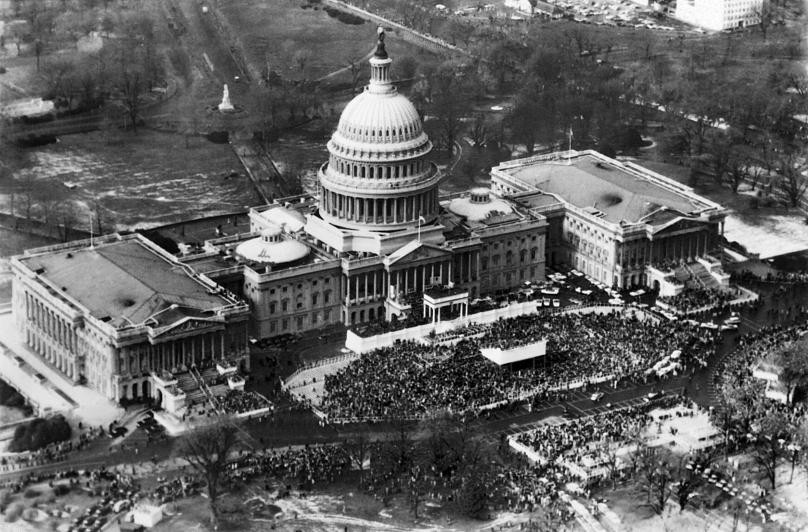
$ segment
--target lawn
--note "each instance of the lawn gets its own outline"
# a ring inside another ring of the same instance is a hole
[[[338,69],[344,68],[351,61],[365,57],[374,50],[376,29],[369,21],[362,24],[347,24],[329,15],[316,3],[309,4],[304,0],[241,0],[237,2],[222,3],[222,9],[229,22],[239,33],[244,43],[250,61],[254,64],[263,65],[268,62],[272,70],[289,79],[318,79]],[[420,64],[426,61],[435,61],[434,55],[403,40],[393,33],[387,37],[387,48],[394,59],[411,56]]]
[[[185,136],[152,131],[128,132],[102,132],[65,136],[55,143],[31,151],[32,162],[29,168],[19,173],[17,181],[24,181],[25,172],[30,172],[38,187],[49,187],[50,195],[60,202],[71,201],[77,208],[74,223],[79,226],[88,224],[95,200],[100,204],[105,231],[114,224],[118,229],[159,225],[181,220],[235,211],[258,203],[258,199],[237,158],[228,144],[215,144],[201,138],[194,138],[186,145]],[[9,207],[8,187],[0,188],[0,205],[7,211]],[[16,210],[20,210],[19,185]],[[229,178],[233,171],[239,174]]]

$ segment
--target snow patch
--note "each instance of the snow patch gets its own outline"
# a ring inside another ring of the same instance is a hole
[[[761,259],[766,259],[777,256],[801,251],[808,250],[808,227],[805,223],[803,217],[798,215],[762,215],[751,218],[741,218],[734,213],[726,217],[724,235],[728,241],[736,241],[745,247],[751,253],[759,254]]]

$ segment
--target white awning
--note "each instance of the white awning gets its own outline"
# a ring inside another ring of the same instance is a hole
[[[485,348],[481,349],[483,356],[500,366],[503,365],[544,356],[546,355],[546,338],[537,342],[520,346],[515,348],[504,350],[500,348]]]

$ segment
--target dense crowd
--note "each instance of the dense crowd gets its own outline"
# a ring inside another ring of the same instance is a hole
[[[71,452],[80,450],[85,448],[98,438],[104,435],[104,431],[100,428],[90,427],[80,432],[77,437],[67,441],[52,443],[38,450],[18,453],[9,453],[0,457],[0,472],[12,471],[18,469],[37,466],[65,460]]]
[[[697,309],[722,307],[737,297],[736,289],[728,290],[693,288],[689,288],[675,296],[662,296],[658,298],[658,301],[674,307],[678,311],[686,313]]]
[[[219,406],[225,413],[244,413],[266,408],[271,408],[271,403],[261,395],[254,392],[234,390],[230,390],[225,395],[218,398]]]
[[[333,483],[339,479],[350,469],[351,460],[344,447],[338,445],[320,446],[311,446],[307,445],[301,448],[282,450],[269,449],[261,452],[244,454],[230,464],[231,477],[244,481],[260,476],[267,476],[279,479],[287,483],[297,483],[302,487],[309,488],[316,484],[325,482]]]
[[[605,413],[574,420],[567,423],[555,425],[545,425],[519,435],[517,441],[533,450],[547,462],[555,462],[559,457],[564,456],[576,461],[583,456],[604,448],[607,442],[624,440],[627,435],[635,434],[649,424],[650,418],[642,407],[635,407],[626,410]]]
[[[753,283],[761,282],[781,284],[804,284],[808,283],[808,272],[799,271],[793,272],[783,271],[779,270],[775,273],[769,272],[764,276],[759,275],[749,270],[744,270],[731,273],[731,281],[738,283]]]
[[[714,348],[713,337],[689,323],[643,320],[629,314],[579,314],[567,313],[522,316],[495,322],[481,338],[464,339],[452,347],[404,342],[366,354],[337,373],[326,377],[322,408],[332,419],[353,418],[411,418],[442,409],[458,412],[479,410],[483,406],[498,402],[543,395],[562,388],[575,380],[615,380],[623,378],[644,378],[644,371],[674,350],[682,350],[684,367],[703,364]],[[507,349],[533,342],[541,338],[547,338],[547,355],[533,368],[517,369],[497,366],[480,355],[480,346],[494,346]]]
[[[739,338],[737,347],[733,353],[722,361],[716,370],[714,379],[716,384],[727,383],[731,386],[738,387],[745,385],[752,380],[752,372],[757,363],[770,353],[777,349],[795,341],[801,337],[806,330],[806,324],[800,325],[775,325],[763,328],[757,332]]]

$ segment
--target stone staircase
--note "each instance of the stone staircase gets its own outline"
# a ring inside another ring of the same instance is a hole
[[[689,265],[689,267],[697,280],[703,288],[710,289],[719,289],[721,288],[720,284],[710,272],[706,268],[702,263],[694,263]]]

